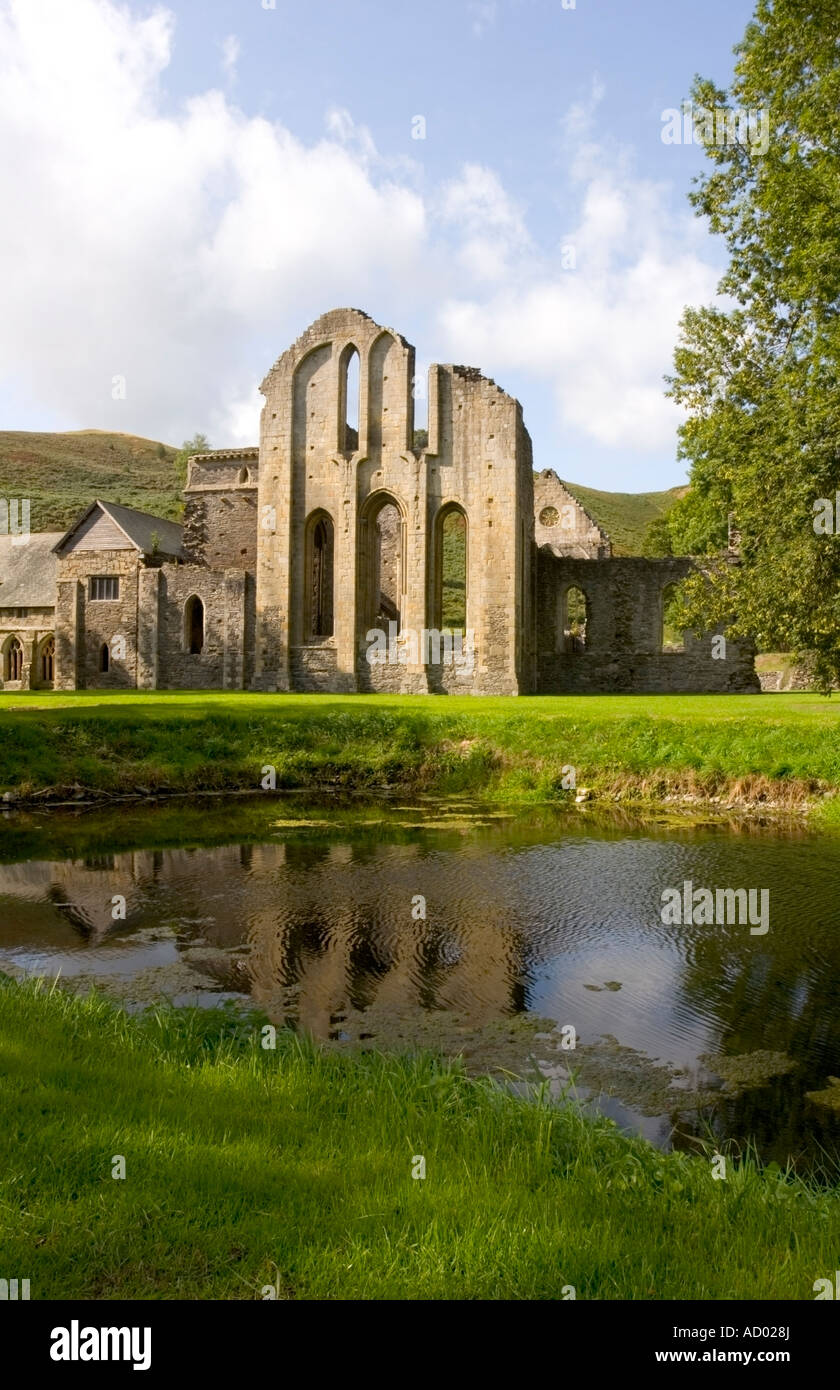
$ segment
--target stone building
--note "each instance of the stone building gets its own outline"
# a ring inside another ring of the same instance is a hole
[[[605,532],[551,470],[535,475],[521,404],[473,367],[432,365],[427,383],[417,381],[412,345],[359,310],[343,309],[322,315],[276,362],[264,379],[259,447],[202,453],[190,459],[182,527],[106,501],[95,501],[63,537],[31,537],[10,566],[0,550],[0,633],[3,685],[55,684],[56,688],[241,689],[285,691],[509,694],[572,691],[715,691],[759,689],[750,651],[733,643],[668,632],[668,595],[693,566],[689,559],[618,559]],[[428,393],[428,428],[415,431],[414,398],[423,387]]]
[[[31,535],[0,535],[0,686],[11,691],[53,687],[55,668],[55,606],[57,561],[52,549],[61,538],[61,533],[38,533]]]

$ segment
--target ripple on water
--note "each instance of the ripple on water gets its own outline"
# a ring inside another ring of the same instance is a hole
[[[725,1133],[744,1138],[743,1127],[761,1127],[761,1114],[789,1116],[803,1142],[837,1147],[836,1107],[811,1100],[828,1089],[840,1055],[840,924],[832,890],[840,844],[817,836],[741,835],[714,828],[536,829],[506,812],[483,826],[462,806],[436,818],[402,809],[399,822],[342,830],[322,815],[279,818],[263,842],[129,852],[94,859],[0,865],[0,969],[96,983],[135,1003],[155,996],[210,1003],[246,995],[273,1017],[335,1042],[453,1045],[459,1038],[475,1057],[484,1055],[476,1030],[496,1030],[496,1057],[514,1019],[532,1014],[575,1029],[588,1088],[610,1092],[609,1105],[647,1132],[658,1115],[666,1135],[670,1085],[717,1091],[717,1122]],[[664,888],[766,887],[770,894],[770,932],[757,937],[745,926],[663,925],[660,914]],[[750,1102],[720,1074],[707,1085],[708,1057],[743,1058],[760,1053],[790,1059],[792,1068],[752,1077]],[[126,897],[126,921],[111,919],[113,894]],[[774,1135],[761,1140],[772,1153]]]

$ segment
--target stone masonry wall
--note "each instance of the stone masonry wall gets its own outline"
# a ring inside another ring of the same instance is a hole
[[[428,443],[414,448],[415,356],[410,344],[357,309],[325,313],[280,357],[263,382],[260,448],[194,455],[185,492],[184,564],[145,560],[133,550],[72,551],[59,562],[55,610],[56,688],[229,689],[494,693],[627,691],[758,691],[750,648],[727,640],[723,658],[713,655],[712,638],[684,635],[684,650],[663,650],[663,590],[689,573],[691,560],[612,559],[609,538],[550,469],[534,477],[531,446],[519,403],[474,367],[433,365],[428,374]],[[454,510],[465,518],[466,627],[473,639],[473,664],[422,660],[410,638],[441,627],[444,521]],[[407,660],[370,665],[368,631],[398,611]],[[185,607],[193,594],[204,604],[203,651],[191,654]],[[90,600],[90,576],[119,576],[121,593],[116,601]],[[358,429],[350,425],[349,363],[358,355]],[[37,623],[25,628],[27,674],[41,633]],[[567,597],[574,586],[585,596],[585,623]],[[113,652],[107,673],[99,669],[103,643]],[[332,574],[332,603],[326,602],[320,578]],[[380,588],[389,598],[380,614]]]
[[[136,684],[137,660],[137,622],[140,560],[135,550],[113,551],[75,551],[61,558],[58,566],[56,618],[56,688],[65,690],[76,688],[110,689],[133,688]],[[120,597],[116,600],[90,600],[89,581],[91,576],[118,576]],[[111,655],[107,673],[99,670],[102,644],[108,644]],[[124,656],[116,655],[116,638],[123,638]]]
[[[246,632],[253,624],[254,594],[253,579],[241,570],[212,570],[204,567],[187,565],[167,566],[160,568],[158,685],[162,689],[243,689],[246,682]],[[187,602],[193,596],[199,597],[204,607],[204,643],[201,653],[190,653],[185,614]]]
[[[45,684],[40,677],[40,654],[44,644],[55,629],[55,609],[36,607],[25,607],[12,610],[0,610],[0,689],[23,690],[41,688]],[[18,682],[4,681],[3,674],[5,667],[4,654],[12,638],[17,638],[23,650],[23,664],[22,679]]]
[[[530,689],[528,645],[522,634],[527,630],[533,549],[533,481],[530,441],[522,423],[519,403],[476,369],[449,365],[437,367],[437,387],[429,399],[429,531],[433,541],[430,571],[436,577],[440,569],[439,541],[433,519],[451,502],[461,506],[467,518],[467,628],[474,633],[475,665],[472,683],[473,693],[514,694]],[[461,674],[456,688],[464,687]]]
[[[691,560],[678,558],[659,560],[625,558],[603,561],[560,559],[542,548],[538,564],[538,692],[547,693],[753,692],[760,689],[750,648],[726,639],[724,659],[713,657],[712,635],[699,639],[684,633],[685,651],[662,651],[663,591],[686,576],[692,568]],[[563,621],[566,592],[573,586],[585,594],[587,610],[585,649],[569,651]]]
[[[189,483],[184,493],[183,549],[188,562],[218,569],[234,567],[256,574],[257,540],[258,459],[255,450],[237,450],[219,457],[197,456],[190,461]],[[240,480],[244,472],[247,481]]]
[[[548,546],[557,555],[578,558],[601,559],[609,557],[613,551],[607,535],[588,514],[583,507],[566,488],[553,470],[545,470],[534,477],[535,540],[538,547]]]

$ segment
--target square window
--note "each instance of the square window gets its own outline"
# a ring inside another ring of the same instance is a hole
[[[90,578],[90,600],[95,601],[107,600],[112,601],[119,599],[119,577],[113,576],[99,576]]]

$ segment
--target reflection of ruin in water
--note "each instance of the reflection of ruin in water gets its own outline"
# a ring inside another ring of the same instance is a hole
[[[522,934],[513,924],[520,916],[500,892],[481,904],[469,893],[460,904],[455,928],[436,919],[421,847],[290,843],[189,850],[137,851],[109,856],[108,863],[32,863],[0,867],[0,896],[46,900],[69,930],[61,945],[72,946],[72,935],[93,944],[171,922],[183,949],[200,942],[223,950],[247,941],[249,949],[246,977],[256,1004],[278,1023],[295,1024],[319,1037],[328,1037],[334,1015],[375,1005],[410,1011],[436,1009],[464,1011],[478,1025],[525,1008]],[[244,974],[198,960],[220,985],[241,991]],[[422,891],[429,897],[426,921],[412,918],[412,899]],[[126,897],[126,921],[112,918],[113,895]]]
[[[393,846],[387,854],[388,874],[374,883],[358,878],[355,896],[347,881],[354,868],[373,869],[384,852],[369,846],[334,845],[326,847],[288,845],[279,859],[289,870],[281,920],[273,903],[251,912],[248,933],[253,996],[272,1018],[293,1022],[319,1037],[329,1037],[333,1019],[348,1009],[395,1008],[405,1015],[419,1009],[461,1010],[479,1025],[524,1007],[522,934],[511,924],[519,916],[499,898],[479,906],[473,896],[462,903],[456,928],[437,923],[427,885],[428,870],[419,877],[420,846],[400,846],[396,864]],[[412,899],[425,887],[428,901],[426,921],[412,918]]]
[[[627,1048],[662,1066],[695,1069],[703,1053],[748,1063],[760,1053],[785,1054],[796,1068],[738,1096],[723,1098],[717,1114],[722,1136],[753,1137],[761,1153],[775,1157],[840,1150],[839,1125],[808,1096],[825,1089],[840,1050],[840,937],[832,888],[840,862],[840,843],[811,834],[598,826],[573,815],[555,830],[519,821],[429,830],[421,812],[400,807],[411,819],[332,829],[318,817],[290,822],[289,841],[131,852],[66,861],[0,865],[0,970],[63,976],[141,1004],[167,992],[183,1003],[216,1001],[220,991],[248,992],[276,1023],[289,1022],[321,1037],[372,1038],[371,1046],[412,1043],[477,1057],[477,1042],[463,1030],[524,1038],[513,1015],[525,1010],[577,1028],[580,1068],[594,1048],[612,1077],[627,1071]],[[694,884],[766,884],[771,894],[771,931],[763,938],[732,928],[664,927],[659,914],[662,886],[693,880]],[[636,1097],[644,1068],[633,1064],[632,1084],[621,1079],[614,1089],[632,1123],[667,1145],[670,1116]],[[126,921],[112,919],[113,896],[126,897]],[[426,920],[411,916],[417,894],[426,897]],[[610,1055],[609,1034],[625,1049]]]

